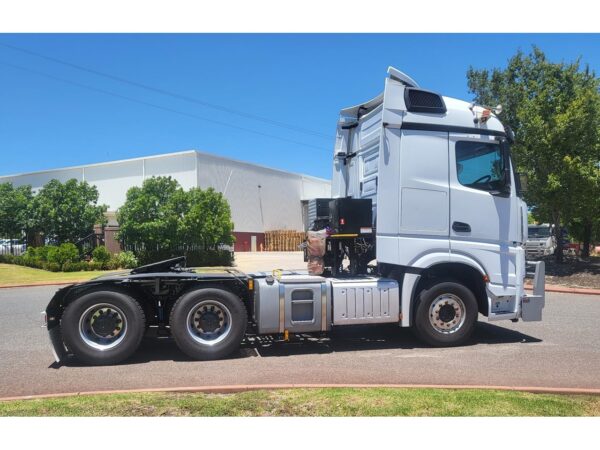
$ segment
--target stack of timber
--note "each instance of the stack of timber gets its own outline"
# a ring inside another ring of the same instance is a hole
[[[265,232],[265,251],[300,251],[299,245],[305,240],[305,233],[301,231],[285,230],[274,230]]]

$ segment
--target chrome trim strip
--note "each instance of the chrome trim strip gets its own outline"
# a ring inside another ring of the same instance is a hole
[[[321,331],[327,331],[328,327],[327,314],[327,281],[321,283]]]
[[[285,328],[285,287],[283,283],[279,282],[279,332],[284,334]]]

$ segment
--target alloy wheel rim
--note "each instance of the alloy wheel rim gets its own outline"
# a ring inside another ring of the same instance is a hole
[[[97,350],[104,351],[112,349],[121,343],[127,334],[127,318],[121,309],[110,303],[99,303],[90,307],[80,316],[79,327],[80,336],[84,343]]]
[[[434,330],[443,334],[451,334],[456,332],[461,329],[464,324],[466,317],[466,309],[462,300],[456,295],[449,293],[445,293],[436,297],[429,308],[429,321]]]
[[[195,341],[203,345],[212,346],[222,341],[230,334],[232,321],[231,314],[228,308],[222,303],[216,300],[203,300],[190,309],[186,319],[188,333]]]

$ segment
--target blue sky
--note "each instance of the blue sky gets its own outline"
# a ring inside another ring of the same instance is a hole
[[[2,34],[0,42],[118,77],[236,111],[289,125],[282,127],[126,84],[0,45],[0,175],[195,149],[277,168],[329,178],[336,120],[340,109],[370,99],[381,92],[388,65],[392,65],[412,76],[422,87],[470,101],[465,75],[468,67],[487,68],[504,65],[517,49],[528,51],[533,43],[538,46],[554,61],[571,60],[580,57],[600,74],[600,35],[536,34],[463,35],[455,34],[338,35],[334,34],[278,35],[274,34],[244,35],[87,34],[19,35]],[[234,126],[230,127],[203,120],[199,117]]]

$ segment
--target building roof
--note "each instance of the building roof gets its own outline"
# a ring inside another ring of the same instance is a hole
[[[249,162],[222,156],[207,152],[192,149],[187,150],[140,157],[121,159],[102,162],[62,167],[28,172],[0,175],[0,179],[17,177],[27,175],[42,174],[57,171],[88,168],[104,166],[114,164],[152,159],[162,158],[172,156],[187,154],[195,154],[221,160],[225,162],[233,162],[265,170],[272,171],[277,173],[298,175],[308,179],[325,182],[330,182],[330,180],[305,174],[287,171],[280,169],[273,168]]]

